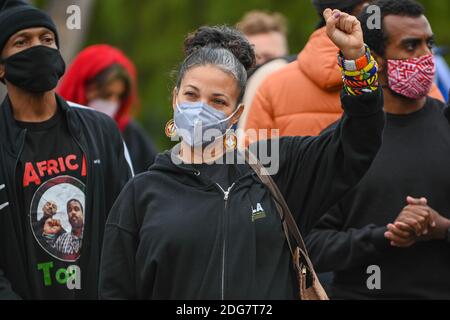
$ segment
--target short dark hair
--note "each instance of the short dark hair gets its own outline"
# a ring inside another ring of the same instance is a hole
[[[385,55],[387,40],[388,42],[388,36],[384,29],[384,18],[389,15],[395,15],[409,17],[419,17],[425,14],[425,9],[421,4],[413,0],[377,0],[372,3],[380,8],[381,14],[381,29],[370,29],[367,22],[373,13],[368,12],[367,8],[363,11],[359,17],[363,31],[365,43],[369,46],[371,50],[381,56]]]
[[[108,85],[117,80],[122,81],[125,87],[125,91],[121,98],[122,99],[126,99],[130,96],[132,89],[132,81],[130,76],[124,67],[119,64],[113,64],[108,67],[100,72],[94,77],[92,79],[88,80],[87,85],[94,84],[101,93],[106,89]]]
[[[69,207],[72,202],[77,202],[80,206],[82,212],[84,213],[84,209],[82,204],[80,200],[74,198],[74,199],[69,200],[67,203],[67,213],[69,213]]]

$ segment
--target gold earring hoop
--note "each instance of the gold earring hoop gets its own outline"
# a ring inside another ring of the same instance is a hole
[[[227,151],[230,151],[236,149],[237,145],[237,137],[235,133],[234,132],[232,133],[227,133],[224,139],[224,146]]]
[[[172,138],[176,135],[176,131],[175,124],[173,119],[172,119],[168,121],[165,127],[165,133],[168,138]]]

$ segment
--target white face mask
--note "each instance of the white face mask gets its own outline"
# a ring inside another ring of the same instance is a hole
[[[226,134],[230,127],[229,121],[233,118],[240,109],[241,105],[238,106],[232,115],[228,116],[224,113],[212,107],[205,103],[200,101],[196,102],[190,102],[176,103],[176,108],[174,116],[175,125],[178,133],[189,146],[194,147],[205,146],[213,142],[211,140],[204,142],[204,135],[208,136],[214,141]]]
[[[110,101],[103,99],[95,99],[89,102],[89,107],[90,107],[109,116],[109,117],[114,118],[117,113],[118,112],[120,107],[120,103],[118,102]]]

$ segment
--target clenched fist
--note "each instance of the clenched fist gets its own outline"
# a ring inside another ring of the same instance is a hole
[[[364,40],[361,25],[357,18],[339,10],[326,9],[323,14],[325,21],[326,21],[327,35],[342,52],[346,60],[355,60],[363,56],[365,52]]]
[[[60,220],[52,219],[48,219],[45,223],[43,230],[45,235],[56,235],[60,233],[62,229],[61,223]]]

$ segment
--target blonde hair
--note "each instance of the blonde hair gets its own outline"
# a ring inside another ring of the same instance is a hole
[[[264,11],[255,10],[249,12],[243,17],[241,21],[237,23],[236,27],[247,36],[262,34],[272,32],[279,32],[286,36],[287,32],[287,19],[280,13],[275,12],[273,13],[264,12]]]

